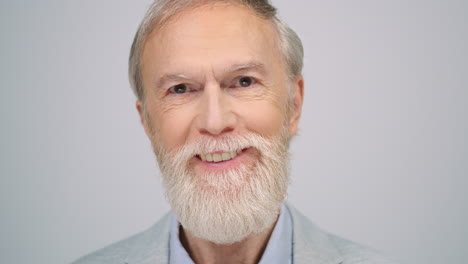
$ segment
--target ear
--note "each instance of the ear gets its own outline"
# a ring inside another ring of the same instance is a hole
[[[140,121],[145,131],[146,135],[150,138],[151,138],[151,130],[149,126],[147,119],[146,121],[146,116],[144,110],[143,103],[141,100],[137,100],[136,103],[136,107],[138,111],[140,117]]]
[[[298,129],[299,122],[302,110],[303,101],[304,95],[304,82],[303,77],[304,76],[300,75],[292,82],[293,96],[292,104],[290,111],[289,135],[289,136],[293,136],[297,133]]]

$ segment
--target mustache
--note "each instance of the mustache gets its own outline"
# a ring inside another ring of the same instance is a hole
[[[200,154],[204,154],[216,152],[228,152],[240,150],[245,149],[250,147],[254,147],[260,151],[267,149],[272,145],[270,140],[257,134],[251,133],[245,133],[243,134],[238,134],[224,135],[217,137],[204,136],[200,138],[193,142],[188,143],[179,150],[179,153],[183,153],[188,156],[192,156]]]
[[[203,135],[192,141],[185,144],[179,148],[169,152],[160,147],[158,149],[159,154],[166,155],[179,162],[188,160],[197,155],[218,152],[230,152],[253,147],[263,154],[267,154],[271,152],[271,150],[278,147],[277,141],[278,143],[277,137],[271,137],[261,136],[255,133],[249,132],[248,133],[236,134],[228,134],[215,137],[211,136]]]

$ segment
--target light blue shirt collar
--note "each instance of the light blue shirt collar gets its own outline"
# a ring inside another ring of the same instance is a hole
[[[293,227],[290,212],[283,204],[279,217],[259,264],[292,264],[292,245]],[[175,216],[173,216],[170,233],[169,252],[170,250],[169,261],[170,264],[194,264],[194,263],[181,243],[179,237],[179,228],[180,224]]]

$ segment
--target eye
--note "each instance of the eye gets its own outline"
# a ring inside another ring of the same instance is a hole
[[[248,87],[256,83],[256,80],[254,78],[245,76],[246,77],[243,77],[239,78],[236,84],[237,87]]]
[[[177,84],[179,85],[172,86],[169,90],[170,93],[183,94],[187,92],[188,90],[188,88],[186,84]]]

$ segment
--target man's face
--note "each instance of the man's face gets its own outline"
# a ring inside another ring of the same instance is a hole
[[[182,13],[148,38],[143,55],[143,76],[147,109],[151,125],[166,149],[176,149],[201,135],[216,136],[226,133],[242,133],[249,131],[266,136],[277,134],[287,113],[287,77],[278,44],[275,30],[269,22],[255,16],[247,8],[230,5],[217,5],[204,7]],[[296,133],[297,125],[293,123],[290,128],[289,135]]]
[[[170,167],[175,165],[167,165],[162,168],[163,174],[177,175],[184,174],[178,182],[191,178],[196,189],[201,192],[209,192],[216,197],[222,189],[225,200],[237,200],[240,190],[245,190],[243,184],[252,183],[252,178],[274,178],[266,167],[258,176],[249,174],[261,166],[274,167],[265,161],[270,140],[279,145],[275,154],[286,160],[288,137],[296,133],[302,99],[302,78],[293,82],[289,81],[278,45],[277,34],[271,23],[256,16],[244,7],[228,4],[214,4],[182,12],[148,37],[143,54],[143,83],[145,91],[145,110],[140,102],[136,102],[144,127],[153,144],[161,166],[169,155],[173,158],[183,148],[197,141],[195,149],[191,149],[188,155],[181,165],[180,173],[174,173]],[[288,180],[280,179],[280,183],[264,181],[260,185],[281,185]],[[284,198],[285,192],[283,187],[278,187],[278,196]],[[289,100],[288,89],[293,89],[293,101]],[[250,139],[258,136],[260,140],[250,144]],[[279,162],[276,166],[285,167],[287,163]],[[289,102],[295,106],[289,112]],[[177,215],[177,205],[171,204]],[[275,189],[270,186],[262,186],[267,189]],[[247,137],[246,141],[236,140]],[[174,192],[183,191],[178,187]],[[174,186],[178,183],[166,183]],[[205,194],[200,199],[207,199]]]

